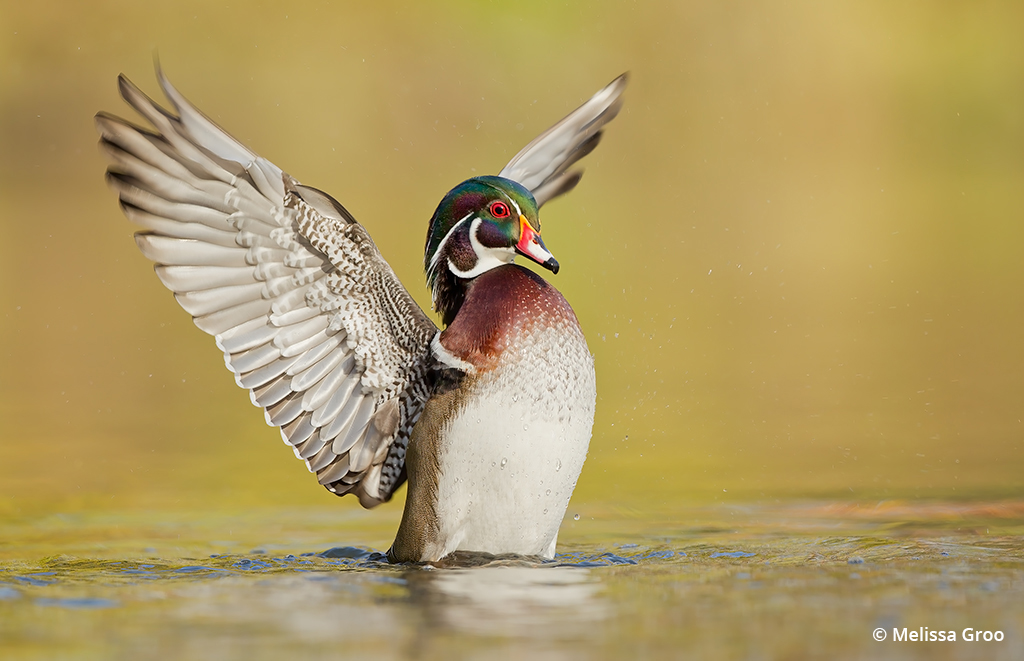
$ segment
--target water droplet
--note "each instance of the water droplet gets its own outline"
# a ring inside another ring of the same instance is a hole
[[[561,466],[563,466],[559,458],[556,462],[555,468],[556,472],[560,471]]]
[[[551,495],[551,491],[549,488],[547,491],[546,489],[545,495],[549,496]]]
[[[548,509],[546,507],[543,511],[543,514],[547,515],[546,514],[548,513]]]
[[[577,512],[577,514],[574,514],[574,520],[576,521],[580,520],[580,516]]]
[[[492,461],[491,463],[492,467],[496,465],[496,462]]]
[[[519,395],[517,394],[513,394],[512,397],[512,401],[514,402],[518,402],[519,398]]]
[[[528,431],[528,425],[524,424],[523,427],[524,431]]]
[[[506,459],[508,458],[502,458],[501,463],[501,468],[504,468],[506,465],[508,460]]]

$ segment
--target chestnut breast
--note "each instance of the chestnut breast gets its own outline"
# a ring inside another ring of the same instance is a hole
[[[488,371],[496,366],[502,353],[515,342],[521,333],[530,331],[537,327],[560,327],[582,335],[577,318],[565,298],[543,278],[529,270],[514,264],[508,264],[490,270],[476,278],[469,284],[464,302],[454,320],[440,335],[440,343],[455,356],[475,366],[478,371]]]

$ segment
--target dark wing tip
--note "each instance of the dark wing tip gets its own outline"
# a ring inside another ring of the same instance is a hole
[[[614,88],[617,94],[622,92],[628,84],[631,78],[631,71],[625,71],[608,84],[605,88]]]
[[[118,88],[121,98],[129,103],[133,92],[140,94],[142,94],[141,90],[123,73],[119,73],[118,78]]]
[[[94,125],[99,133],[103,136],[107,133],[109,133],[113,124],[121,123],[120,119],[114,115],[106,111],[99,111],[94,116]]]

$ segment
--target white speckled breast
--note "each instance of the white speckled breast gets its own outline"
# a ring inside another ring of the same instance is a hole
[[[562,327],[524,332],[514,339],[494,369],[481,375],[460,414],[451,421],[441,447],[437,500],[439,540],[445,547],[436,551],[438,558],[457,550],[526,554],[553,558],[558,530],[585,460],[593,424],[596,395],[593,361],[581,334]]]
[[[481,368],[472,379],[461,410],[449,420],[439,446],[437,500],[438,536],[426,555],[441,558],[456,550],[522,554],[553,557],[559,528],[585,459],[593,426],[596,397],[596,383],[593,360],[574,314],[556,289],[544,284],[518,291],[506,312],[504,328],[491,342],[502,350],[486,359],[477,356]]]

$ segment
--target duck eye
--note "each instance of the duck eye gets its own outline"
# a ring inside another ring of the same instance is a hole
[[[510,217],[510,211],[508,205],[500,201],[495,201],[490,204],[489,210],[492,216],[500,219]]]

